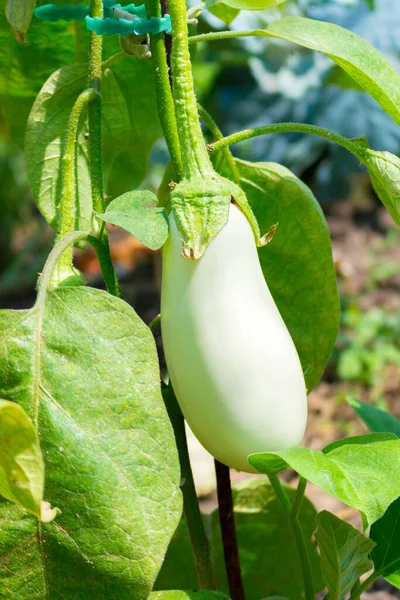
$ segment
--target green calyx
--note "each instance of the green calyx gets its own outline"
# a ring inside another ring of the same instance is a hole
[[[273,225],[266,235],[261,236],[258,223],[243,191],[239,186],[214,172],[206,180],[198,178],[184,179],[174,187],[171,193],[171,206],[177,226],[182,236],[182,258],[198,259],[203,255],[209,243],[219,232],[228,221],[230,203],[234,202],[241,210],[251,225],[257,246],[264,246],[271,240],[275,232],[277,225]]]

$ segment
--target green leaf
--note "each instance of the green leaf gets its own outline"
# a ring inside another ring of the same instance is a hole
[[[130,127],[124,139],[124,144],[114,162],[108,179],[107,192],[110,196],[118,196],[138,186],[146,176],[150,152],[155,142],[162,137],[162,130],[159,122],[155,92],[154,77],[151,62],[134,57],[128,56],[112,65],[113,71],[125,100],[130,119]],[[132,93],[132,90],[138,90],[138,93]]]
[[[321,565],[328,588],[330,600],[342,600],[361,576],[371,568],[371,563],[367,558],[375,544],[352,526],[327,511],[322,511],[317,516],[317,528],[316,537],[321,553]]]
[[[158,205],[157,197],[150,191],[137,190],[137,191],[128,192],[112,201],[107,208],[105,214],[98,214],[97,216],[104,221],[122,227],[128,231],[149,248],[153,250],[159,249],[165,242],[168,236],[169,230],[169,225],[168,216],[166,210]]]
[[[229,6],[237,9],[252,10],[261,10],[274,7],[286,0],[224,0],[225,4]]]
[[[76,600],[142,600],[148,596],[160,567],[170,539],[181,515],[180,471],[173,432],[161,397],[157,355],[152,334],[128,304],[102,291],[83,287],[60,287],[44,294],[40,291],[37,303],[32,310],[0,312],[0,395],[12,401],[18,401],[37,425],[46,468],[46,498],[63,511],[54,523],[40,525],[21,508],[6,502],[0,504],[1,535],[0,540],[0,598],[17,597],[21,600],[72,598]]]
[[[180,590],[178,591],[166,591],[154,592],[149,595],[149,600],[229,600],[228,596],[224,594],[217,592],[213,591],[195,590],[188,590],[184,591]]]
[[[389,506],[400,495],[400,469],[392,468],[400,459],[400,440],[393,435],[379,433],[347,438],[330,445],[323,451],[312,450],[299,446],[281,452],[252,454],[249,458],[249,463],[259,471],[266,474],[276,474],[277,457],[287,465],[281,468],[291,467],[302,476],[344,503],[361,511],[371,524],[381,518]]]
[[[295,43],[307,48],[321,52],[328,56],[353,78],[356,82],[372,96],[393,119],[400,126],[400,77],[394,69],[376,49],[356,34],[335,24],[298,17],[286,17],[271,24],[267,30],[268,35]]]
[[[302,593],[302,583],[301,568],[292,531],[286,514],[268,482],[260,478],[250,478],[237,483],[233,487],[233,495],[235,519],[244,586],[247,600],[259,600],[278,593],[291,598],[300,598]],[[156,589],[192,588],[197,585],[196,575],[186,523],[182,520],[172,540],[164,563],[156,583]],[[311,538],[315,528],[316,510],[308,499],[304,499],[300,512],[300,519],[311,563],[315,589],[319,592],[324,586],[319,557]],[[211,529],[211,548],[217,587],[224,592],[228,591],[217,510],[211,514],[211,524],[206,518],[206,530]],[[291,501],[294,497],[296,491],[288,486],[284,487]],[[263,573],[268,573],[268,577],[259,576]]]
[[[400,159],[389,152],[382,152],[374,151],[367,148],[359,151],[358,156],[368,169],[372,184],[376,193],[386,208],[396,224],[400,226]]]
[[[280,222],[271,244],[259,249],[259,256],[264,275],[272,295],[292,337],[299,355],[305,376],[307,389],[311,391],[319,381],[332,350],[337,336],[340,318],[340,307],[328,228],[321,209],[309,188],[285,167],[274,163],[252,163],[236,160],[241,178],[240,185],[245,192],[259,224],[262,233],[266,232],[275,223]]]
[[[42,214],[56,231],[59,226],[60,213],[58,209],[61,191],[62,159],[65,137],[65,131],[71,110],[78,96],[87,86],[87,64],[80,64],[61,68],[52,74],[42,88],[33,105],[27,125],[25,144],[25,152],[28,177],[35,199]],[[116,156],[120,151],[130,127],[129,117],[124,98],[111,71],[106,69],[102,90],[103,111],[102,128],[103,164],[107,175]],[[77,144],[77,167],[76,190],[78,203],[76,229],[90,232],[92,211],[91,188],[89,170],[88,128],[86,118],[82,118]]]
[[[19,43],[24,43],[24,37],[29,28],[33,13],[36,4],[35,0],[7,0],[5,11],[7,19]]]
[[[215,16],[228,25],[236,18],[240,11],[238,8],[234,8],[228,4],[224,2],[219,2],[208,7],[208,11]]]
[[[400,496],[396,501],[392,503],[382,518],[377,521],[371,528],[370,535],[371,539],[377,544],[373,550],[371,555],[376,571],[386,579],[393,585],[400,588]]]
[[[27,510],[40,518],[41,514],[41,504],[43,500],[44,476],[44,466],[37,433],[25,412],[18,404],[0,399],[0,494],[7,499],[22,506]]]
[[[370,431],[375,432],[386,432],[393,433],[400,438],[400,420],[389,413],[369,404],[364,403],[348,396],[347,401],[356,413],[364,422]]]

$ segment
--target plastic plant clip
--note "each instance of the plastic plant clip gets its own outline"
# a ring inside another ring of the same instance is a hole
[[[58,6],[54,4],[46,4],[36,8],[34,11],[36,17],[44,21],[55,22],[59,20],[70,21],[74,20],[79,21],[83,21],[86,17],[90,15],[90,6],[68,5]],[[146,10],[144,4],[138,6],[131,4],[122,7],[121,4],[116,4],[114,0],[103,0],[103,7],[104,17],[112,19],[113,17],[113,7],[121,8],[125,11],[141,19],[146,19]]]
[[[69,21],[73,20],[82,21],[90,14],[90,7],[77,5],[71,6],[68,5],[58,6],[54,4],[46,4],[35,8],[34,13],[36,17],[44,21],[55,22],[59,20]]]
[[[166,15],[162,18],[152,17],[149,19],[139,17],[131,21],[124,19],[117,20],[109,18],[101,19],[97,17],[86,17],[86,25],[87,29],[99,35],[106,35],[110,36],[118,34],[122,37],[133,34],[137,35],[154,34],[158,34],[162,32],[169,33],[172,31],[170,16]]]

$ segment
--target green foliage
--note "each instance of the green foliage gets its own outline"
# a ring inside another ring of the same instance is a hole
[[[207,9],[215,16],[221,20],[228,26],[236,17],[239,14],[240,10],[239,8],[235,8],[224,2],[218,2]]]
[[[376,49],[354,33],[336,25],[319,21],[297,17],[287,17],[273,23],[269,26],[266,34],[295,43],[307,48],[321,52],[330,57],[379,103],[398,125],[400,125],[400,77],[394,69]]]
[[[400,438],[400,420],[389,413],[384,411],[369,404],[367,404],[352,398],[347,398],[347,401],[356,413],[364,422],[370,431],[377,432],[386,432],[395,434],[396,436]]]
[[[376,307],[363,314],[357,307],[350,307],[343,314],[343,321],[344,331],[341,338],[342,349],[339,355],[337,369],[339,377],[345,381],[351,381],[374,387],[379,385],[383,369],[387,365],[391,364],[400,365],[400,315],[396,312],[392,312]]]
[[[159,206],[157,198],[151,191],[136,191],[128,192],[113,200],[108,206],[106,212],[102,215],[96,215],[102,220],[124,228],[128,231],[149,248],[155,250],[159,249],[165,242],[168,236],[169,228],[168,215],[165,209]]]
[[[225,4],[233,8],[239,9],[250,10],[261,10],[271,8],[278,5],[286,0],[224,0]]]
[[[41,517],[41,504],[43,500],[44,474],[44,466],[37,433],[25,412],[18,404],[0,399],[0,494],[9,500],[22,506],[37,517]]]
[[[375,433],[344,439],[329,445],[322,451],[311,450],[300,446],[280,452],[250,455],[249,462],[259,471],[266,474],[275,474],[280,470],[291,467],[302,476],[333,496],[364,514],[370,525],[383,516],[389,505],[400,496],[400,471],[392,468],[400,459],[400,440],[392,434]]]
[[[400,588],[400,498],[393,502],[386,512],[384,516],[371,526],[370,538],[376,543],[376,547],[372,551],[371,556],[375,566],[375,570],[379,575],[384,576],[391,584]]]
[[[318,527],[316,537],[321,553],[321,565],[328,588],[330,600],[342,600],[363,574],[372,568],[368,556],[375,545],[373,541],[361,534],[358,530],[327,511],[321,511],[316,518]]]
[[[279,593],[292,600],[296,600],[300,596],[302,589],[301,567],[288,517],[277,498],[273,489],[266,481],[258,478],[250,478],[237,483],[233,487],[233,495],[235,519],[244,585],[247,600],[255,600]],[[175,586],[189,588],[197,585],[186,524],[182,521],[171,541],[166,558],[156,584],[157,589],[171,589]],[[300,519],[312,567],[315,589],[319,591],[324,587],[319,561],[319,556],[311,539],[315,526],[316,510],[306,498],[300,510]],[[228,592],[219,524],[218,511],[214,511],[211,516],[210,528],[212,555],[218,589]],[[284,486],[289,497],[292,501],[296,492],[293,488]],[[268,573],[268,577],[259,576],[262,573]]]
[[[44,293],[43,288],[33,309],[25,311],[3,311],[0,315],[0,393],[3,397],[20,403],[37,425],[46,466],[46,497],[63,511],[54,523],[40,526],[19,507],[6,503],[1,504],[0,571],[1,586],[0,599],[17,594],[20,599],[58,598],[62,596],[79,599],[142,599],[148,595],[162,562],[167,545],[180,517],[179,467],[173,434],[160,394],[157,356],[151,333],[126,303],[104,292],[84,287],[63,287]]]
[[[271,243],[258,250],[264,275],[272,295],[295,343],[304,370],[307,388],[310,392],[319,381],[332,350],[338,333],[340,314],[338,294],[328,228],[320,207],[309,188],[287,169],[274,163],[251,163],[235,160],[241,179],[240,184],[245,193],[254,212],[262,232],[268,231],[272,224],[280,223]]]

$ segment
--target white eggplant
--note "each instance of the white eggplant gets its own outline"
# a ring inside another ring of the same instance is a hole
[[[173,216],[170,216],[170,235],[163,252],[161,319],[164,348],[168,370],[181,410],[190,427],[202,445],[220,462],[242,471],[255,472],[246,460],[250,453],[282,450],[298,444],[303,437],[307,418],[307,400],[305,384],[300,362],[293,342],[276,306],[263,276],[251,227],[243,214],[235,205],[231,205],[228,222],[210,243],[202,257],[197,260],[184,259],[181,255],[182,240]]]

